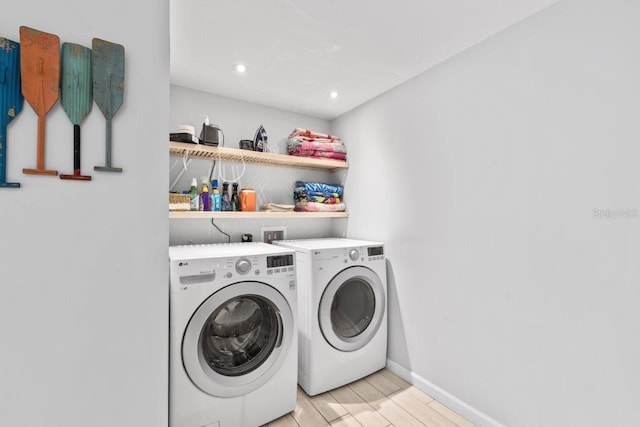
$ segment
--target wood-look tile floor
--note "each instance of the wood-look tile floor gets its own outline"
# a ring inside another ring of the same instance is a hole
[[[354,426],[375,427],[411,427],[416,426],[439,427],[474,427],[472,423],[462,417],[386,369],[384,369],[367,377],[337,389],[312,397],[306,395],[302,389],[298,388],[297,405],[294,411],[262,427],[316,427],[325,426],[348,427]]]

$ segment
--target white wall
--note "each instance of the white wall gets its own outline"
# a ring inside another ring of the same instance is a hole
[[[113,120],[113,165],[125,168],[123,174],[94,173],[93,166],[105,164],[105,121],[96,105],[82,125],[82,170],[94,177],[92,182],[63,181],[58,177],[22,175],[22,168],[36,167],[36,115],[26,102],[23,111],[8,128],[8,179],[21,182],[22,189],[0,189],[0,426],[161,426],[167,424],[167,326],[168,320],[167,261],[168,227],[166,198],[168,158],[167,145],[169,106],[168,0],[90,2],[75,0],[36,1],[26,0],[3,5],[0,21],[1,36],[18,41],[20,24],[57,34],[63,42],[76,42],[90,47],[93,36],[125,45],[126,71],[124,104]],[[46,167],[65,173],[73,173],[73,128],[59,102],[47,117]]]
[[[374,187],[386,200],[373,200],[364,193],[350,202],[349,237],[385,240],[390,266],[390,359],[413,373],[415,381],[483,425],[534,426],[627,426],[640,424],[640,340],[640,262],[640,188],[638,184],[640,95],[640,56],[638,52],[640,3],[621,0],[565,0],[461,54],[334,121],[332,131],[353,142],[347,188]],[[626,218],[594,218],[594,209],[628,209]]]
[[[208,115],[211,122],[220,126],[225,133],[225,147],[238,148],[240,139],[253,139],[258,126],[262,124],[267,132],[269,149],[282,154],[287,154],[286,145],[287,136],[297,127],[328,133],[330,121],[223,97],[178,86],[172,85],[170,94],[171,100],[171,132],[176,131],[181,124],[194,126],[199,136],[204,115]],[[343,183],[346,174],[283,167],[261,166],[249,164],[243,169],[242,163],[218,162],[212,176],[221,183],[226,180],[239,182],[239,187],[255,188],[259,205],[270,202],[292,205],[295,180]],[[291,219],[235,220],[215,220],[217,226],[231,236],[231,242],[239,242],[243,233],[251,233],[259,241],[260,227],[287,226],[287,238],[324,237],[344,235],[346,228],[346,219]],[[212,226],[210,220],[173,219],[170,228],[170,241],[171,245],[226,242],[227,238]],[[208,177],[211,161],[194,159],[174,188],[175,192],[188,189],[192,178]],[[170,182],[174,182],[183,167],[182,158],[173,156],[171,162]]]

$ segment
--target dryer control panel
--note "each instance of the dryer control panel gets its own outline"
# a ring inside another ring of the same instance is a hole
[[[380,260],[384,259],[384,246],[366,246],[364,247],[357,247],[345,248],[341,250],[343,257],[343,263],[348,264],[350,261],[355,263]],[[313,255],[319,255],[322,251],[315,251]],[[325,253],[332,251],[324,251]]]
[[[293,254],[286,254],[282,255],[267,256],[267,274],[270,275],[287,272],[294,272],[294,258]]]
[[[379,256],[384,255],[384,253],[383,246],[372,246],[374,247],[369,247],[367,248],[368,256],[372,257],[373,256]]]
[[[279,275],[285,273],[295,275],[295,262],[293,254],[284,254],[280,255],[255,256],[237,257],[230,257],[224,260],[214,268],[226,279],[231,279],[235,277],[249,278],[250,277]]]

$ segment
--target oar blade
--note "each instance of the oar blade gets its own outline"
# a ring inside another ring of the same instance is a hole
[[[80,125],[81,123],[91,110],[92,104],[92,91],[93,87],[92,72],[92,54],[91,49],[78,44],[70,43],[63,43],[62,47],[61,76],[61,92],[60,97],[62,106],[73,125]]]
[[[94,38],[92,42],[93,89],[95,101],[105,117],[108,119],[112,118],[122,105],[124,92],[124,69],[125,65],[124,52],[124,46],[100,39]]]
[[[60,41],[56,35],[23,26],[20,31],[21,56],[20,54],[22,92],[24,97],[39,116],[46,115],[59,98],[60,66]]]

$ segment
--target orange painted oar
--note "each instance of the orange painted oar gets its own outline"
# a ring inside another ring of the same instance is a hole
[[[21,58],[21,74],[22,92],[24,97],[38,116],[37,149],[37,165],[35,169],[23,168],[23,173],[27,174],[50,175],[57,175],[58,171],[45,169],[45,117],[58,99],[59,95],[60,65],[60,39],[55,35],[22,26],[20,30]]]

